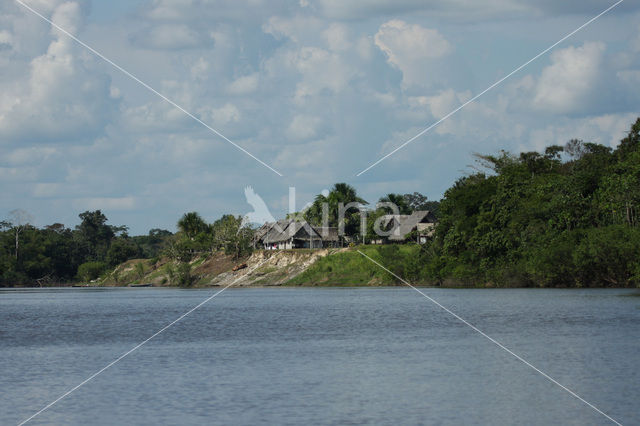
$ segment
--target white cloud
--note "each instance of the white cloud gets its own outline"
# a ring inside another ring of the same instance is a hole
[[[601,67],[606,46],[600,42],[589,42],[578,48],[572,46],[553,52],[551,56],[551,64],[543,70],[534,90],[533,105],[536,109],[554,113],[569,113],[584,109],[590,102],[589,96],[596,88],[598,82],[602,76]]]
[[[241,117],[241,114],[238,108],[234,105],[230,103],[227,103],[221,107],[217,108],[213,108],[207,107],[203,108],[204,113],[209,115],[210,119],[213,124],[218,126],[240,121]]]
[[[531,130],[527,144],[521,144],[518,149],[524,151],[533,149],[541,152],[545,147],[554,144],[563,145],[571,139],[581,139],[587,142],[594,142],[613,147],[617,146],[620,140],[625,137],[628,130],[637,117],[637,114],[631,113],[623,114],[607,114],[579,119],[573,120],[564,119],[561,123],[548,125],[541,128]]]
[[[292,68],[300,74],[301,78],[296,85],[295,100],[298,104],[304,102],[307,98],[315,96],[326,90],[335,93],[340,92],[346,88],[351,78],[355,75],[355,71],[348,65],[340,55],[317,47],[304,47],[297,50],[287,51],[283,58],[279,58],[277,63],[271,65],[277,68],[283,65]]]
[[[347,26],[343,24],[337,23],[331,23],[327,29],[323,32],[323,36],[326,40],[330,50],[337,51],[342,51],[346,50],[350,48],[352,44],[350,38],[349,30]]]
[[[29,64],[29,71],[27,75],[15,76],[0,83],[4,87],[0,95],[0,134],[5,140],[37,140],[41,142],[52,140],[75,140],[102,132],[114,113],[118,102],[110,96],[110,78],[103,72],[96,68],[94,58],[81,55],[76,44],[65,35],[52,28],[53,39],[48,46],[46,53],[32,59]],[[74,2],[65,2],[53,9],[52,21],[71,32],[77,32],[82,24],[82,17],[80,5]]]
[[[428,66],[431,61],[444,56],[451,52],[453,46],[435,29],[425,28],[416,24],[409,24],[401,20],[395,19],[382,24],[375,36],[375,45],[386,54],[388,62],[403,72],[403,83],[407,86],[424,84],[425,76],[428,70]]]
[[[435,118],[440,119],[450,113],[456,108],[471,98],[471,91],[460,92],[456,92],[452,89],[447,89],[434,96],[427,96],[424,100],[429,107],[432,114]]]
[[[317,117],[305,115],[296,115],[291,122],[286,131],[290,140],[298,141],[305,140],[315,137],[317,134],[318,127],[321,123],[321,119]]]
[[[13,34],[5,30],[1,30],[3,31],[0,31],[0,50],[13,48],[12,47],[13,43]]]
[[[239,77],[233,81],[231,83],[228,87],[227,92],[232,95],[246,95],[252,93],[256,91],[258,87],[259,75],[258,73],[254,73],[249,75]]]
[[[308,16],[296,16],[292,18],[288,18],[277,16],[272,16],[262,28],[265,33],[273,36],[277,39],[287,38],[296,43],[307,43],[323,30],[324,23],[320,20],[314,17]]]
[[[120,2],[127,10],[109,22],[87,19],[72,6],[79,0],[29,0],[31,5],[77,32],[78,36],[287,176],[308,197],[368,165],[462,103],[522,60],[520,55],[549,43],[548,36],[574,25],[579,16],[544,18],[542,2],[547,10],[598,9],[597,0],[588,0],[581,5],[553,6],[551,0],[451,0],[323,0],[295,2],[288,0],[149,0],[146,8]],[[125,209],[114,223],[132,224],[132,232],[147,232],[149,227],[172,227],[184,211],[197,210],[211,221],[223,213],[244,213],[243,185],[261,185],[260,193],[270,200],[287,193],[287,183],[165,102],[157,98],[11,2],[0,3],[0,206],[26,206],[43,216],[43,223],[77,221],[77,212],[92,208]],[[369,187],[372,200],[386,192],[420,190],[436,199],[471,161],[470,152],[516,151],[520,143],[526,150],[574,137],[610,143],[621,138],[635,117],[630,112],[637,108],[637,96],[621,103],[620,93],[638,87],[637,23],[625,7],[589,28],[589,39],[606,41],[608,49],[599,66],[601,78],[582,98],[599,108],[559,114],[532,105],[538,90],[551,81],[537,72],[492,91],[354,182],[359,189]],[[557,64],[548,57],[540,59],[540,69]],[[506,21],[519,11],[528,21]],[[458,25],[463,19],[474,20],[474,25]],[[153,225],[145,213],[154,209]]]
[[[592,14],[604,7],[598,0],[582,1],[532,0],[486,0],[481,2],[476,0],[450,0],[446,2],[439,0],[317,0],[318,8],[323,15],[331,19],[356,20],[363,20],[375,17],[397,14],[408,14],[459,21],[471,21],[475,23],[486,20],[521,18],[529,19],[533,17],[548,16],[557,17],[564,14]],[[638,9],[636,4],[628,4],[629,10]]]
[[[206,80],[208,76],[208,73],[210,69],[210,65],[208,61],[201,57],[192,65],[190,70],[192,79],[197,80]]]

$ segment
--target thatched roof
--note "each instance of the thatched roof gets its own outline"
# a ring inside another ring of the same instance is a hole
[[[262,231],[262,227],[259,229],[262,233],[262,236],[256,239],[265,243],[277,243],[290,240],[291,238],[305,240],[315,239],[320,240],[321,236],[306,222],[302,221],[286,220],[282,220],[269,224],[267,232]],[[263,227],[267,225],[266,223]]]
[[[385,215],[382,222],[383,226],[390,230],[394,230],[388,238],[393,241],[404,241],[409,233],[418,228],[418,224],[425,223],[435,223],[437,218],[428,210],[423,211],[415,211],[410,215]],[[388,227],[390,223],[392,226]]]
[[[254,231],[254,240],[257,241],[261,240],[269,231],[273,227],[274,223],[275,222],[265,222],[261,227]]]
[[[326,227],[314,226],[313,228],[319,236],[323,241],[328,241],[335,242],[339,241],[339,236],[337,227]]]

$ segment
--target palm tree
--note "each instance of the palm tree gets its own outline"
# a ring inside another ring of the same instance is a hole
[[[183,232],[187,237],[193,240],[198,233],[204,232],[208,229],[208,225],[197,212],[188,212],[190,213],[185,213],[177,223],[179,230]]]
[[[385,196],[379,199],[379,203],[391,203],[395,205],[398,209],[399,214],[411,214],[412,210],[408,204],[404,196],[399,194],[390,193]],[[389,207],[381,207],[387,211],[393,210]]]
[[[336,183],[327,196],[320,194],[316,196],[314,202],[304,214],[306,220],[315,225],[322,224],[323,205],[326,203],[328,207],[328,222],[329,226],[335,227],[339,226],[339,215],[340,203],[344,206],[350,203],[357,203],[361,205],[365,205],[369,203],[358,196],[355,188],[345,183]],[[359,218],[358,213],[351,208],[345,215],[345,232],[349,235],[354,234],[359,223]]]

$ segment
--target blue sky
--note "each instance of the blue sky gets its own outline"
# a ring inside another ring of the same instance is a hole
[[[475,152],[539,150],[550,144],[562,144],[574,137],[614,146],[640,113],[640,2],[626,1],[446,121],[358,178],[357,173],[612,4],[607,1],[495,0],[484,2],[461,0],[448,2],[416,0],[252,0],[231,2],[215,0],[140,0],[134,1],[30,0],[26,3],[282,173],[281,178],[65,36],[11,0],[0,6],[0,218],[19,207],[31,213],[38,227],[58,221],[74,227],[82,210],[103,209],[112,224],[128,224],[135,235],[155,227],[173,230],[181,213],[195,210],[211,221],[225,213],[244,214],[251,210],[244,200],[243,188],[251,184],[279,217],[288,207],[288,188],[295,185],[299,206],[339,180],[351,183],[370,202],[389,192],[420,192],[435,200],[459,177],[470,170]]]

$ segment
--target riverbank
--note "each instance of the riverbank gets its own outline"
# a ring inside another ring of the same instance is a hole
[[[142,286],[203,288],[212,287],[222,287],[232,284],[238,287],[272,287],[276,286],[297,287],[340,287],[365,286],[376,287],[405,285],[397,276],[416,286],[456,288],[533,287],[569,288],[561,285],[550,286],[537,285],[515,279],[499,282],[469,278],[465,279],[454,277],[433,278],[429,273],[424,247],[414,244],[400,245],[369,245],[346,248],[308,250],[304,249],[273,251],[256,250],[249,256],[237,259],[219,252],[198,256],[188,263],[172,261],[167,258],[155,259],[136,259],[127,261],[104,274],[93,282],[48,284],[42,287],[138,287]],[[626,287],[602,281],[601,285],[592,285],[588,287]],[[370,258],[387,268],[393,275],[374,263]]]
[[[403,245],[401,246],[360,246],[356,248],[345,248],[306,250],[255,251],[249,256],[239,259],[235,259],[220,252],[198,257],[186,264],[165,259],[155,260],[138,259],[125,262],[103,276],[95,284],[102,286],[134,286],[147,285],[171,287],[196,287],[226,286],[232,283],[240,287],[302,286],[389,286],[402,285],[401,281],[362,255],[360,251],[384,265],[395,274],[402,277],[419,268],[418,259],[419,245]],[[441,285],[442,283],[425,281],[417,284],[426,285]],[[459,287],[460,283],[448,282],[444,284]]]
[[[472,278],[464,279],[453,277],[433,278],[425,273],[425,247],[413,244],[401,245],[368,245],[349,248],[307,250],[303,249],[274,251],[257,250],[247,257],[235,259],[220,252],[197,257],[187,264],[164,259],[156,260],[133,260],[123,263],[94,283],[101,286],[126,286],[149,285],[165,287],[222,287],[232,284],[239,287],[308,286],[393,286],[404,285],[398,276],[414,285],[454,288],[533,287],[544,287],[515,279],[500,283]],[[599,287],[622,287],[603,282]],[[374,263],[371,259],[388,269],[391,273]],[[552,287],[567,288],[562,286]]]

